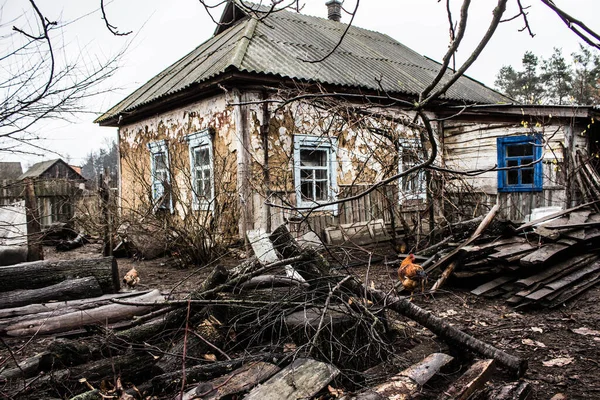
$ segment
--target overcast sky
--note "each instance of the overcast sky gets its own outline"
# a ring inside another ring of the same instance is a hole
[[[106,8],[110,22],[122,32],[133,31],[127,37],[115,37],[107,31],[98,9],[100,0],[37,0],[38,7],[50,20],[75,21],[63,28],[64,52],[68,58],[83,54],[87,60],[104,60],[126,48],[118,72],[104,85],[112,91],[97,97],[86,106],[98,113],[105,111],[162,70],[209,38],[214,31],[215,25],[197,0],[109,0]],[[530,50],[541,57],[550,57],[554,47],[562,48],[563,54],[568,55],[577,50],[581,41],[565,27],[558,17],[537,0],[522,0],[522,5],[529,5],[529,22],[536,37],[532,38],[525,32],[518,32],[524,26],[521,18],[501,25],[489,45],[467,74],[471,77],[493,88],[496,73],[504,64],[519,67],[524,52]],[[354,24],[360,27],[385,33],[421,54],[440,61],[448,45],[448,24],[444,1],[432,0],[362,0]],[[86,115],[73,122],[56,121],[40,124],[36,132],[46,138],[41,145],[58,153],[75,165],[82,165],[85,155],[105,145],[107,139],[116,138],[116,128],[101,128],[93,124],[94,115]],[[466,39],[458,54],[458,63],[468,56],[488,26],[495,0],[472,1]],[[584,22],[596,32],[600,32],[600,0],[555,0],[555,4]],[[28,0],[5,0],[0,16],[2,24],[9,28],[24,21],[18,17],[31,8]],[[326,17],[325,0],[304,0],[303,13]],[[25,167],[44,158],[0,154],[0,160],[22,161]],[[346,0],[344,7],[352,10],[357,0]],[[517,11],[510,8],[505,15],[512,16]],[[220,10],[212,10],[216,19],[220,16]],[[57,154],[48,154],[45,159],[57,158]],[[344,15],[341,22],[349,22],[349,15]],[[460,1],[453,1],[458,8]],[[453,12],[458,17],[458,9]]]

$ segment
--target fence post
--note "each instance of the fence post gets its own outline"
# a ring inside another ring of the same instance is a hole
[[[25,201],[26,215],[27,237],[28,254],[27,259],[29,261],[38,261],[43,260],[43,251],[40,220],[33,180],[30,177],[25,180]]]

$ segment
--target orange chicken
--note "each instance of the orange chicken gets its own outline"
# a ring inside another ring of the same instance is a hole
[[[128,287],[132,288],[136,286],[139,282],[140,280],[139,275],[136,269],[132,268],[124,277],[123,279],[123,283],[127,285]]]
[[[427,278],[425,271],[420,265],[414,263],[415,257],[413,254],[409,254],[407,258],[403,260],[398,270],[398,278],[402,284],[403,288],[411,292],[411,299],[413,294],[418,288],[420,286],[422,292],[424,292],[425,285]]]

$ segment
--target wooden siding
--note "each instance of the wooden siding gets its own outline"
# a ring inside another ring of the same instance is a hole
[[[546,145],[543,150],[543,188],[542,192],[498,193],[498,171],[492,171],[471,177],[461,177],[465,191],[469,191],[468,195],[456,193],[454,188],[446,188],[446,195],[463,209],[459,211],[465,215],[477,216],[485,214],[490,207],[498,201],[501,206],[499,216],[512,220],[521,221],[535,208],[553,206],[568,207],[567,185],[568,159],[563,151],[569,146],[580,146],[584,144],[579,134],[571,135],[569,129],[575,129],[572,124],[561,124],[530,128],[518,123],[489,124],[449,122],[445,124],[443,134],[443,150],[445,166],[450,169],[462,171],[484,170],[496,167],[497,157],[496,138],[531,134],[532,130],[543,135]],[[445,209],[450,220],[456,220],[457,210]]]

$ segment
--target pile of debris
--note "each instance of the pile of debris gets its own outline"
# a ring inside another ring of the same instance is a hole
[[[0,337],[4,343],[23,337],[49,335],[53,338],[38,355],[12,366],[7,365],[13,357],[0,360],[0,376],[2,394],[17,399],[61,398],[84,399],[116,398],[221,399],[244,394],[247,399],[340,398],[351,399],[385,399],[392,395],[411,398],[421,392],[425,383],[436,378],[438,372],[467,371],[453,382],[446,377],[433,386],[443,398],[466,398],[475,392],[481,393],[481,398],[510,399],[524,398],[530,388],[527,383],[517,381],[501,382],[489,387],[485,385],[496,366],[518,377],[524,375],[528,361],[511,355],[452,326],[404,298],[363,285],[355,276],[337,274],[316,251],[299,247],[286,228],[280,227],[271,234],[257,234],[253,239],[256,256],[229,270],[218,265],[198,288],[185,299],[166,300],[156,290],[133,298],[118,298],[124,294],[103,295],[100,299],[111,304],[92,303],[92,299],[43,304],[0,310]],[[450,353],[454,347],[464,350],[450,355],[431,351],[417,359],[398,354],[398,342],[409,342],[404,349],[415,347],[414,339],[397,333],[405,328],[408,318],[432,331],[441,341],[436,347]],[[110,317],[137,308],[138,320],[124,322]],[[66,315],[79,316],[79,322],[73,326],[62,323]],[[47,312],[32,323],[30,313],[47,307]],[[0,284],[0,292],[11,285]]]
[[[472,282],[481,283],[470,292],[480,296],[505,298],[508,304],[518,307],[531,306],[556,307],[561,305],[600,282],[600,265],[598,247],[600,239],[600,215],[593,207],[596,201],[566,210],[558,211],[515,228],[510,235],[481,237],[468,243],[464,242],[453,250],[453,262],[456,264],[452,272],[453,279],[468,284]]]

